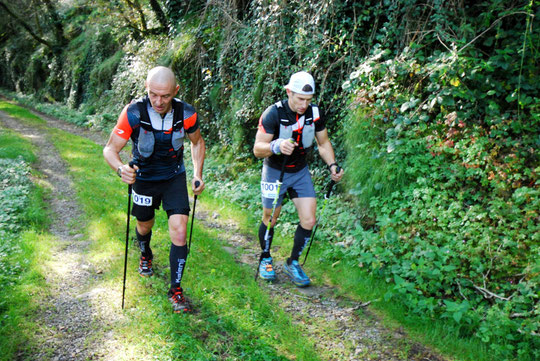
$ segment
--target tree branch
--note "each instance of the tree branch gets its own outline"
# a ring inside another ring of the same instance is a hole
[[[166,32],[169,26],[169,24],[167,18],[160,5],[156,0],[150,0],[150,5],[158,20],[164,33]]]
[[[20,17],[12,11],[9,8],[3,1],[0,1],[0,8],[2,8],[19,24],[28,32],[30,36],[36,40],[38,42],[46,46],[52,50],[53,50],[53,46],[50,42],[43,38],[37,35],[29,25]]]

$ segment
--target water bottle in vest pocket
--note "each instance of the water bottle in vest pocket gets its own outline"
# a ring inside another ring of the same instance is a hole
[[[145,130],[141,125],[138,140],[138,150],[142,157],[149,158],[153,153],[155,140],[154,135],[152,131]]]
[[[172,133],[172,140],[171,138],[172,145],[174,150],[177,151],[182,147],[184,139],[184,130],[182,127],[180,130],[174,131]]]
[[[315,125],[316,124],[312,123],[308,125],[306,123],[303,128],[302,135],[302,143],[304,148],[308,148],[312,146],[313,144],[314,139],[315,135]]]

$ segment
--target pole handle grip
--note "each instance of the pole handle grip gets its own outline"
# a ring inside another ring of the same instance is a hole
[[[327,199],[329,198],[333,188],[335,184],[335,181],[333,180],[331,180],[328,186],[328,189],[326,194],[325,195],[325,199]],[[336,169],[336,173],[339,173],[341,171],[341,167],[339,166],[337,166]]]

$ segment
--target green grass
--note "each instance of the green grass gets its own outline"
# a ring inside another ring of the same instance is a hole
[[[42,124],[43,126],[46,122],[26,109],[18,106],[11,102],[5,101],[0,101],[0,111],[3,111],[7,113],[11,116],[24,121],[33,125]]]
[[[44,286],[44,264],[53,245],[50,236],[44,230],[48,223],[48,218],[44,201],[44,190],[37,186],[31,186],[29,192],[25,196],[24,211],[15,215],[16,219],[10,221],[22,225],[14,231],[9,229],[9,224],[0,223],[0,237],[3,241],[0,245],[0,286],[3,290],[0,294],[0,350],[1,348],[0,360],[15,360],[18,351],[24,346],[33,345],[35,338],[35,330],[41,326],[35,319],[34,315],[40,311],[42,306],[40,300],[49,292]],[[36,159],[35,152],[37,151],[29,141],[13,131],[0,127],[0,158],[33,163]],[[18,199],[14,200],[10,198],[10,193],[2,194],[4,211],[9,206],[10,202],[19,202],[24,200]],[[13,115],[18,117],[20,113],[23,118],[29,115],[13,106],[9,105]],[[9,188],[0,187],[0,192],[9,191]],[[33,171],[33,177],[40,177],[37,173]],[[0,107],[5,107],[5,102],[0,102]]]
[[[18,157],[22,157],[23,160],[28,163],[34,163],[36,159],[31,143],[26,140],[22,138],[15,132],[9,129],[5,128],[0,128],[0,158],[15,159]]]

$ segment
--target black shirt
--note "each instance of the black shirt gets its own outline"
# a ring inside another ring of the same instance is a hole
[[[259,130],[268,134],[273,134],[273,140],[280,138],[280,125],[289,126],[293,126],[292,138],[299,144],[287,159],[285,167],[286,172],[296,172],[307,166],[307,156],[313,147],[305,148],[302,142],[302,131],[305,124],[315,123],[315,133],[325,129],[324,119],[320,115],[317,105],[311,104],[304,114],[300,115],[290,109],[287,98],[268,107],[261,116],[259,122]],[[276,169],[281,169],[285,155],[280,155],[272,154],[271,156],[264,159],[264,164]],[[282,106],[278,109],[279,104]]]

